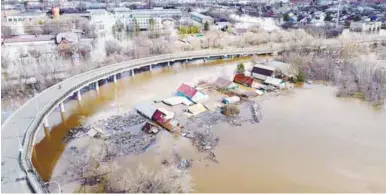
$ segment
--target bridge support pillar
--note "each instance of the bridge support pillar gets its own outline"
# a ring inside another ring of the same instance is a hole
[[[43,127],[44,133],[46,138],[47,136],[48,140],[51,140],[50,131],[48,127]]]
[[[59,108],[60,106],[60,110],[63,114],[65,112],[64,103],[62,103],[64,102],[60,103]]]
[[[134,69],[132,69],[131,72],[131,76],[134,77],[135,75]]]
[[[117,74],[114,74],[113,77],[113,81],[115,85],[117,82]]]
[[[62,112],[60,113],[62,122],[63,123],[65,124],[65,120],[66,122],[65,117],[65,116],[64,112]]]
[[[149,67],[149,71],[152,71],[152,64],[150,64]]]
[[[97,80],[95,83],[95,88],[98,93],[99,91],[99,82]]]
[[[171,62],[169,60],[168,62],[168,67],[172,66],[171,65]]]
[[[46,117],[44,117],[43,124],[44,128],[48,128],[49,127],[48,118]]]
[[[77,100],[80,101],[82,100],[81,94],[79,89],[77,92]]]

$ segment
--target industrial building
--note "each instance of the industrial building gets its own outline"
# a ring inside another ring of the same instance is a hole
[[[210,24],[214,24],[214,19],[212,17],[201,14],[196,12],[192,12],[191,15],[191,19],[192,19],[202,24],[203,24],[207,22]]]
[[[30,21],[34,19],[39,18],[46,16],[46,13],[42,12],[25,12],[23,13],[18,13],[13,15],[9,15],[5,16],[6,21],[9,22],[17,23],[18,22]]]

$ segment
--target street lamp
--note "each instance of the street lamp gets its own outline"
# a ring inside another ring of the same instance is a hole
[[[60,185],[57,181],[48,181],[50,182],[46,182],[45,185],[52,183],[56,183],[58,186],[58,188],[59,192],[57,193],[62,193],[62,191]]]

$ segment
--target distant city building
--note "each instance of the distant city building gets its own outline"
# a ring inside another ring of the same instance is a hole
[[[54,8],[47,12],[47,15],[54,18],[63,18],[69,17],[67,18],[76,17],[83,17],[89,19],[91,18],[91,13],[85,10],[81,10],[72,8],[63,8],[54,7]],[[59,12],[59,16],[58,14]]]
[[[192,19],[202,24],[203,24],[207,22],[210,24],[213,24],[214,23],[214,19],[212,17],[201,14],[196,12],[192,12],[191,15],[191,19]]]
[[[382,22],[365,22],[361,21],[355,22],[354,21],[350,23],[350,29],[351,31],[364,32],[373,32],[380,31],[380,30],[382,26]]]
[[[10,27],[12,31],[12,35],[21,35],[25,34],[24,29],[25,22],[32,21],[36,19],[42,18],[46,16],[46,14],[42,12],[23,12],[25,13],[20,13],[6,14],[4,15],[2,25]]]
[[[120,14],[120,17],[123,18],[127,19],[127,26],[128,30],[133,30],[137,27],[135,26],[138,25],[138,28],[144,30],[149,29],[151,26],[151,22],[149,21],[153,20],[154,22],[154,28],[160,28],[163,20],[173,20],[173,18],[182,16],[182,12],[180,10],[176,9],[168,9],[154,8],[152,9],[143,9],[131,10],[131,11],[124,14]]]
[[[43,12],[22,12],[24,13],[19,13],[11,15],[6,15],[5,18],[7,22],[11,22],[11,26],[14,23],[22,22],[27,21],[32,21],[34,19],[43,17],[47,14]]]
[[[123,18],[128,16],[129,14],[130,16],[131,10],[129,8],[123,7],[115,7],[117,8],[114,8],[111,10],[113,14],[114,12],[115,17],[119,18]]]
[[[128,18],[127,23],[127,28],[129,31],[133,31],[137,28],[139,28],[141,30],[146,30],[150,28],[151,26],[151,21],[152,19],[154,23],[153,24],[155,29],[159,29],[160,28],[162,23],[162,19],[159,17],[153,17],[150,15],[139,15],[139,16]]]

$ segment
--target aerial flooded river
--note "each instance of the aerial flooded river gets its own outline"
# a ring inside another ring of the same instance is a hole
[[[190,170],[195,192],[386,192],[386,110],[376,110],[368,104],[355,99],[336,98],[334,88],[320,85],[308,85],[304,88],[295,89],[287,95],[265,98],[262,102],[263,120],[257,124],[244,123],[240,128],[223,123],[213,126],[213,132],[221,138],[215,150],[218,163],[203,159],[202,154],[197,151],[188,139],[175,137],[164,131],[158,134],[156,142],[144,154],[119,157],[116,162],[129,168],[136,168],[139,163],[149,168],[159,168],[163,156],[175,149],[185,158],[195,159]],[[71,128],[81,123],[90,123],[113,114],[119,114],[130,111],[134,105],[140,102],[166,98],[172,95],[181,83],[194,84],[201,80],[215,80],[219,75],[231,78],[236,66],[234,62],[212,62],[205,64],[176,65],[171,68],[160,69],[119,80],[116,86],[111,83],[101,86],[99,97],[94,90],[84,94],[80,103],[73,101],[67,102],[65,115],[55,110],[50,116],[51,132],[46,131],[44,136],[38,137],[33,160],[34,165],[45,180],[55,180],[67,164],[66,156],[61,155],[69,146],[60,142],[64,135]],[[63,192],[73,192],[76,185],[61,182]]]

